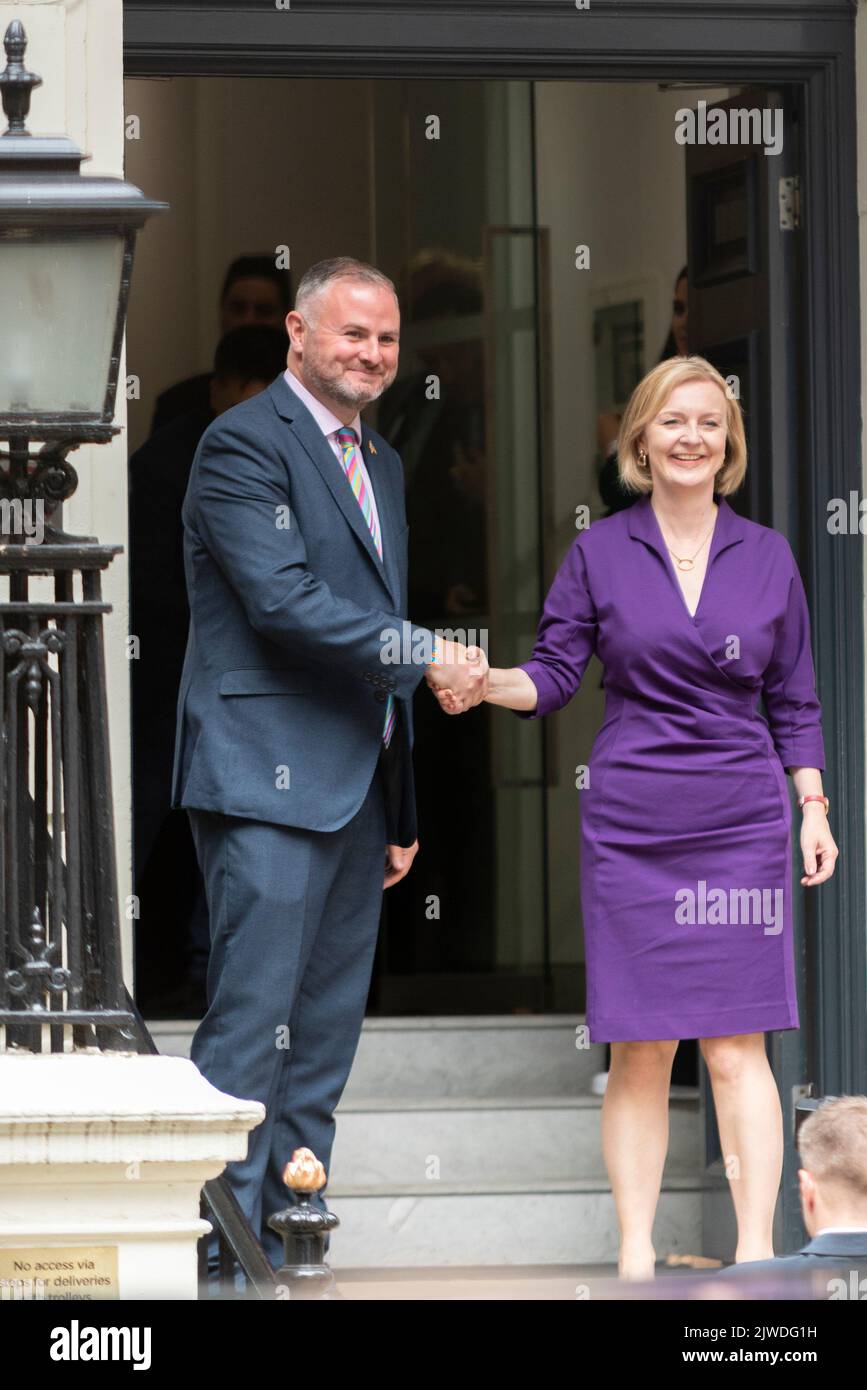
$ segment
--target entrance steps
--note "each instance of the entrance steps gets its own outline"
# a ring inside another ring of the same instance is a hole
[[[603,1162],[600,1125],[602,1097],[591,1092],[592,1077],[605,1068],[605,1045],[579,1045],[585,1020],[580,1015],[513,1015],[505,1016],[366,1019],[351,1075],[340,1104],[326,1201],[342,1222],[332,1239],[329,1260],[335,1270],[510,1266],[613,1267],[617,1258],[617,1224],[613,1198]],[[654,1232],[658,1260],[670,1254],[700,1254],[702,1206],[701,1125],[698,1088],[673,1087],[669,1107],[670,1138]],[[160,1051],[188,1055],[194,1022],[156,1021],[149,1025]]]

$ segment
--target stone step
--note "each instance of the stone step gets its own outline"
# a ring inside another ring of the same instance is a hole
[[[366,1020],[344,1097],[349,1100],[365,1096],[462,1097],[571,1096],[589,1091],[593,1075],[605,1068],[605,1045],[583,1045],[584,1019],[577,1015],[502,1016],[418,1018],[379,1018]]]
[[[337,1294],[341,1300],[368,1301],[530,1301],[623,1300],[624,1286],[617,1276],[617,1265],[613,1264],[567,1265],[470,1266],[395,1268],[342,1268],[337,1272]],[[696,1272],[690,1268],[669,1267],[657,1260],[654,1283],[641,1286],[630,1284],[629,1295],[632,1299],[663,1296],[658,1280],[681,1280],[680,1287],[666,1289],[668,1297],[688,1297],[683,1284],[694,1285],[699,1277],[705,1289],[711,1291],[715,1270]]]
[[[512,1016],[372,1018],[365,1020],[352,1072],[339,1106],[327,1201],[342,1223],[333,1235],[329,1258],[334,1269],[617,1265],[618,1230],[614,1203],[602,1158],[600,1120],[602,1097],[591,1093],[592,1078],[606,1066],[604,1044],[583,1046],[581,1015]],[[699,1253],[703,1186],[700,1171],[701,1128],[698,1089],[672,1087],[669,1105],[669,1149],[654,1232],[657,1255]],[[159,1020],[149,1025],[160,1052],[187,1056],[195,1022]]]
[[[366,1018],[344,1097],[348,1101],[367,1096],[411,1098],[462,1097],[573,1096],[588,1092],[594,1074],[605,1069],[605,1044],[583,1044],[584,1017],[580,1015],[509,1015],[505,1016]],[[160,1052],[189,1056],[189,1044],[196,1025],[193,1021],[160,1020],[147,1023]]]
[[[431,1189],[432,1185],[385,1193],[328,1190],[328,1205],[342,1224],[332,1232],[328,1260],[338,1277],[341,1269],[452,1266],[616,1264],[618,1247],[617,1223],[613,1197],[605,1181],[588,1179],[576,1182],[501,1185],[486,1183]],[[675,1176],[663,1181],[652,1235],[658,1259],[668,1256],[701,1253],[701,1179]]]
[[[369,1267],[335,1270],[337,1292],[341,1300],[364,1301],[576,1301],[579,1289],[588,1291],[579,1296],[596,1296],[598,1289],[611,1290],[610,1297],[620,1292],[616,1284],[617,1268],[612,1265],[575,1266],[501,1266],[491,1267],[459,1266],[448,1268],[427,1267],[378,1269]]]
[[[410,1183],[422,1191],[480,1180],[502,1183],[606,1177],[600,1130],[601,1097],[520,1096],[477,1099],[450,1097],[411,1103],[387,1097],[341,1102],[338,1111],[328,1193],[343,1191],[346,1183],[356,1191],[380,1186],[389,1191]],[[698,1094],[694,1098],[669,1101],[669,1144],[666,1173],[696,1174],[700,1158],[700,1123]]]

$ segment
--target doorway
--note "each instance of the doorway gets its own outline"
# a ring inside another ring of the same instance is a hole
[[[410,528],[410,614],[413,620],[485,644],[495,665],[508,666],[529,658],[545,592],[583,513],[592,520],[618,505],[605,482],[612,426],[637,381],[657,360],[689,346],[689,295],[698,294],[705,348],[735,378],[740,364],[731,341],[751,343],[752,366],[738,377],[750,421],[770,377],[768,308],[745,288],[753,318],[740,337],[717,332],[706,272],[694,288],[683,273],[700,229],[691,192],[706,176],[701,159],[673,138],[679,111],[735,98],[727,89],[632,83],[182,77],[126,81],[126,109],[142,135],[128,144],[127,173],[173,208],[141,246],[129,315],[127,364],[141,390],[128,404],[133,475],[139,477],[142,444],[169,437],[153,434],[155,401],[178,382],[209,371],[219,333],[218,302],[226,268],[237,255],[281,255],[294,282],[309,263],[333,254],[355,254],[384,268],[401,292],[402,330],[400,376],[369,416],[403,457]],[[458,720],[445,717],[422,683],[414,708],[420,850],[410,876],[386,895],[368,1012],[374,1014],[582,1013],[585,1003],[578,859],[580,796],[576,785],[603,713],[601,670],[594,658],[576,697],[553,721],[528,722],[484,705]],[[174,729],[171,699],[156,722],[152,701],[134,701],[137,945],[139,1001],[152,1016],[199,1014],[208,933],[184,811],[166,812]],[[181,565],[174,563],[176,601],[163,600],[161,668],[182,663],[186,624]],[[189,465],[208,416],[198,413],[182,436],[173,495],[178,510]],[[145,578],[157,538],[145,528],[130,534],[132,570]],[[324,111],[318,146],[291,139],[293,116]],[[348,173],[337,192],[321,151],[340,145]],[[153,517],[165,579],[167,524],[180,551],[180,520]],[[757,490],[733,501],[745,513],[771,524]],[[759,451],[751,471],[761,479],[770,471]],[[739,215],[730,195],[724,209],[733,227]]]

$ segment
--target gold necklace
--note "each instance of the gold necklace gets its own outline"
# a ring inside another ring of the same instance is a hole
[[[715,517],[710,529],[698,549],[692,557],[681,557],[677,555],[665,541],[666,547],[676,562],[678,569],[682,572],[687,572],[693,570],[695,560],[705,545],[714,528],[716,517]]]

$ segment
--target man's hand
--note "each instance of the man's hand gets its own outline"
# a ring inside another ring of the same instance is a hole
[[[386,845],[384,889],[386,889],[398,882],[408,873],[419,847],[418,839],[410,847],[403,847],[395,845]]]
[[[489,665],[483,649],[476,647],[465,647],[460,643],[441,642],[441,662],[427,665],[426,680],[436,696],[442,709],[448,714],[458,714],[480,703],[488,693],[489,681]]]

